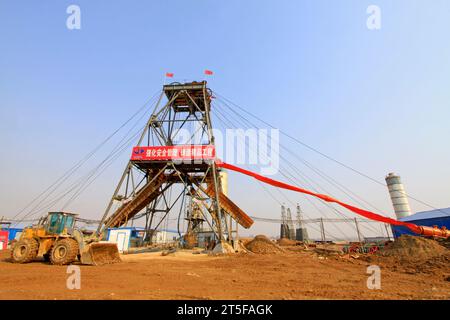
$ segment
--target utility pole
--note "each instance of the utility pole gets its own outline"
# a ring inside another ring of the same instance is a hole
[[[320,228],[321,232],[322,242],[325,242],[326,240],[325,234],[325,230],[324,225],[323,218],[320,218]]]
[[[388,240],[390,240],[391,239],[390,234],[388,230],[390,230],[388,228],[388,224],[385,223],[384,225],[385,225],[386,232]]]
[[[362,242],[360,231],[358,223],[356,216],[354,219],[357,233],[358,238],[359,242]]]

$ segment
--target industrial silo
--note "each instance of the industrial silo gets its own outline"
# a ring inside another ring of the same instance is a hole
[[[390,196],[394,209],[396,216],[398,220],[407,217],[411,215],[411,211],[406,193],[404,189],[403,185],[399,176],[393,173],[389,173],[385,178],[388,188]]]

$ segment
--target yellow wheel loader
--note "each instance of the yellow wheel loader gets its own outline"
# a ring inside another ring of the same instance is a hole
[[[85,237],[81,231],[75,228],[76,214],[64,212],[49,212],[48,215],[41,219],[37,225],[25,228],[22,233],[20,240],[16,242],[11,252],[11,258],[14,263],[27,263],[33,261],[38,257],[42,257],[51,263],[57,265],[64,265],[73,263],[78,259],[82,264],[93,265],[97,265],[121,262],[117,246],[115,243],[100,242],[96,237]]]

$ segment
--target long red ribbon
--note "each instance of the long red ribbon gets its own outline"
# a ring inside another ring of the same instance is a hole
[[[408,228],[412,231],[419,234],[421,233],[419,226],[414,224],[400,221],[377,214],[348,204],[324,194],[320,194],[301,188],[278,181],[258,174],[233,165],[218,161],[216,161],[217,166],[241,173],[254,178],[267,184],[277,187],[302,193],[310,195],[318,198],[324,201],[338,204],[357,214],[365,217],[369,219],[393,225],[404,226]]]

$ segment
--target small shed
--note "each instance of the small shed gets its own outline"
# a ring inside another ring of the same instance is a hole
[[[132,228],[110,228],[112,229],[108,229],[108,233],[107,238],[108,242],[116,243],[118,247],[119,252],[124,253],[122,252],[128,251],[130,246],[131,234]]]
[[[137,246],[139,240],[142,240],[144,229],[137,227],[122,227],[118,228],[112,228],[108,229],[107,236],[107,241],[112,242],[117,244],[119,252],[123,253],[129,251],[129,247]]]

